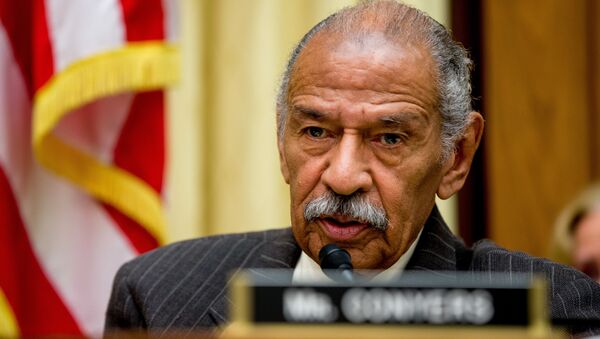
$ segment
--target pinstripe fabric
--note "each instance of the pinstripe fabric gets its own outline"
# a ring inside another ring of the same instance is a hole
[[[240,268],[292,268],[299,258],[300,252],[289,228],[260,232],[209,237],[187,241],[167,246],[144,255],[124,265],[116,276],[111,299],[107,313],[106,328],[145,328],[162,333],[169,330],[186,330],[213,328],[227,322],[231,302],[225,294],[229,273]],[[488,241],[481,241],[470,250],[449,231],[435,207],[424,227],[423,234],[405,270],[420,270],[443,276],[453,276],[455,271],[480,272],[505,272],[509,281],[515,272],[544,273],[549,280],[550,307],[553,318],[583,318],[600,319],[600,285],[576,270],[542,259],[503,249]],[[572,328],[576,331],[584,331],[586,328]]]
[[[280,229],[271,231],[210,237],[176,243],[145,254],[124,265],[117,274],[107,314],[106,328],[147,328],[161,333],[170,330],[212,328],[227,321],[231,302],[226,295],[226,288],[230,273],[240,268],[291,268],[299,258],[300,250],[294,241],[290,229]]]

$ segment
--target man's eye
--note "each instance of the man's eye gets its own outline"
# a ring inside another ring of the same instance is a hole
[[[311,137],[316,138],[320,138],[324,137],[326,133],[324,129],[323,128],[315,127],[309,127],[306,129],[306,133]]]
[[[387,133],[380,136],[380,142],[385,145],[395,145],[401,142],[402,140],[403,139],[399,136],[400,135]]]

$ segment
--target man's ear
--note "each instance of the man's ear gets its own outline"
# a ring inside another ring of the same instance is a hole
[[[288,184],[290,183],[289,176],[289,171],[286,158],[285,156],[284,139],[283,133],[279,133],[279,131],[278,130],[277,142],[278,146],[278,150],[280,162],[280,169],[286,183]]]
[[[475,153],[479,145],[482,135],[484,127],[484,120],[480,113],[472,111],[469,115],[469,123],[465,130],[462,138],[457,141],[454,152],[447,159],[443,166],[444,173],[437,192],[438,197],[442,199],[447,199],[460,190],[463,186],[470,169]]]
[[[287,184],[291,183],[290,182],[289,171],[286,159],[284,150],[283,141],[279,140],[278,142],[278,146],[280,163],[280,169],[284,179]]]

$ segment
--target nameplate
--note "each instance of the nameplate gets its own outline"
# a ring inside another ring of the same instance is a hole
[[[323,283],[291,285],[291,272],[267,270],[244,272],[236,281],[237,286],[234,298],[234,320],[259,325],[275,324],[346,325],[398,325],[453,326],[528,326],[544,317],[545,308],[543,284],[531,280],[529,275],[523,276],[513,275],[509,277],[501,274],[481,276],[470,274],[458,274],[451,277],[443,277],[434,274],[406,273],[399,279],[393,282],[379,283],[361,281],[351,284]]]

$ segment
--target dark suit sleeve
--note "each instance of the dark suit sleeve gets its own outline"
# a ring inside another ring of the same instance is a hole
[[[135,296],[128,282],[130,277],[131,267],[131,262],[122,266],[119,270],[114,280],[112,291],[106,314],[105,329],[107,332],[121,329],[141,329],[146,327],[145,322],[139,309],[135,302]]]

